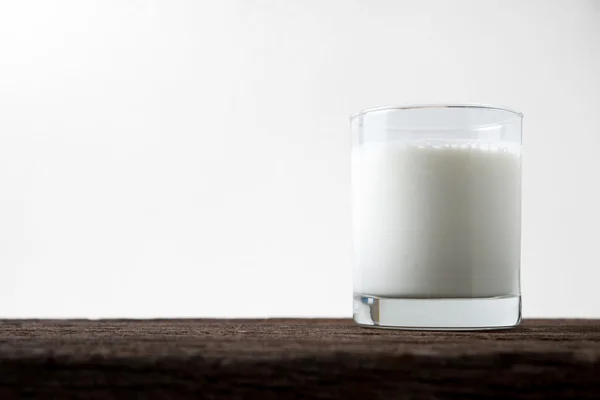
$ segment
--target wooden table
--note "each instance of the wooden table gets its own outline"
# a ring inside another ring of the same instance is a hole
[[[517,330],[474,332],[420,332],[381,330],[359,328],[349,320],[318,320],[276,319],[272,320],[152,320],[64,321],[48,320],[0,321],[0,399],[24,398],[78,398],[82,399],[131,398],[280,399],[318,398],[323,399],[489,399],[600,398],[600,320],[526,320]]]

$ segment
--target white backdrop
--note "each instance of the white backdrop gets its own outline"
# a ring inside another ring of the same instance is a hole
[[[454,1],[342,0],[132,1],[39,1],[0,2],[0,317],[351,316],[350,213],[348,114],[366,107],[394,103],[473,102],[507,105],[524,113],[524,186],[522,279],[525,317],[600,317],[600,233],[600,1]]]

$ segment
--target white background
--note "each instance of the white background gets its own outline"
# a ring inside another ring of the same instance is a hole
[[[600,1],[412,1],[384,0],[342,1],[258,0],[216,1],[37,1],[0,2],[0,317],[351,316],[349,147],[348,114],[363,108],[391,103],[474,102],[507,105],[524,113],[524,179],[522,279],[525,317],[600,317]]]

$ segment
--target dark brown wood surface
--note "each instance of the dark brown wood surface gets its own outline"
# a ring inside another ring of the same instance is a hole
[[[25,398],[67,398],[90,399],[119,398],[292,399],[308,398],[329,399],[489,399],[536,399],[559,398],[600,399],[600,320],[527,320],[517,329],[502,331],[462,332],[426,332],[382,330],[359,328],[348,320],[273,319],[263,320],[49,321],[0,321],[0,399]]]

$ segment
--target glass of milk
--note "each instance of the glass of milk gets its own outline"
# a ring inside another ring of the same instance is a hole
[[[351,163],[352,167],[354,309],[354,319],[359,325],[402,329],[469,330],[513,327],[519,324],[521,315],[520,277],[521,220],[521,136],[522,114],[505,108],[485,105],[456,105],[389,106],[364,110],[351,117],[352,145]]]

